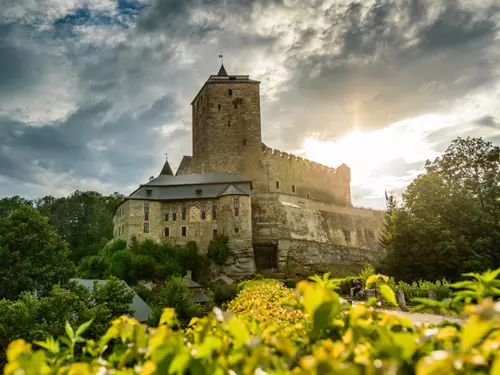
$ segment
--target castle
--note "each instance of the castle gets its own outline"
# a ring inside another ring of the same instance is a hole
[[[316,272],[337,271],[358,271],[364,264],[378,261],[382,255],[378,249],[377,238],[382,225],[384,212],[353,207],[351,202],[350,183],[350,168],[343,163],[336,169],[267,147],[261,139],[260,82],[250,79],[248,75],[229,75],[222,64],[217,75],[211,75],[192,101],[192,156],[184,156],[174,176],[167,159],[159,176],[140,186],[117,208],[114,219],[114,238],[129,240],[134,236],[140,241],[148,238],[161,242],[183,243],[193,240],[197,242],[201,251],[205,251],[213,237],[218,234],[228,237],[231,256],[223,266],[211,265],[215,274],[223,273],[233,278],[238,279],[266,269],[275,269],[286,274],[302,276]]]

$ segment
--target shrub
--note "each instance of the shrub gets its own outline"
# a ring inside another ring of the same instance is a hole
[[[224,265],[227,260],[229,256],[228,237],[219,235],[218,235],[213,238],[208,246],[208,256],[210,260],[219,265]]]
[[[290,279],[285,279],[283,282],[285,286],[291,289],[294,289],[296,287],[297,281],[294,279],[288,278]]]
[[[179,319],[183,325],[187,325],[192,317],[198,317],[202,315],[202,309],[200,305],[195,303],[191,293],[181,278],[173,276],[166,280],[156,295],[155,304],[156,305],[153,311],[153,316],[148,323],[152,325],[158,324],[162,310],[168,307],[175,308]]]
[[[138,254],[131,257],[130,271],[131,279],[138,280],[146,279],[151,278],[155,276],[156,268],[156,262],[151,256]]]
[[[228,285],[224,284],[215,284],[209,287],[212,292],[216,304],[220,305],[225,302],[227,302],[235,298],[238,292],[237,285],[233,284]]]

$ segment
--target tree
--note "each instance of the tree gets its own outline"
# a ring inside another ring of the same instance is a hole
[[[90,329],[86,331],[86,336],[90,338],[96,338],[102,335],[109,326],[110,321],[124,314],[132,314],[131,305],[135,293],[121,281],[112,277],[105,285],[95,285],[92,291],[86,287],[75,283],[70,283],[64,288],[57,285],[53,286],[48,295],[43,297],[37,297],[28,292],[21,293],[18,300],[0,300],[0,364],[5,361],[4,351],[10,341],[20,338],[31,340],[44,340],[49,336],[56,337],[64,335],[64,328],[67,320],[74,328],[87,321],[94,319]]]
[[[16,210],[22,207],[27,206],[32,207],[32,202],[26,199],[19,196],[14,196],[12,197],[7,197],[0,199],[0,218],[4,218],[8,216]]]
[[[48,220],[31,207],[23,206],[5,218],[0,218],[0,260],[0,298],[16,299],[22,291],[36,292],[41,295],[47,294],[54,284],[60,283],[65,284],[74,274],[74,265],[68,257],[69,251],[66,243],[52,227],[48,224]]]
[[[119,203],[123,200],[123,196],[117,193],[107,196],[101,194],[93,191],[82,192],[77,190],[71,196],[60,198],[56,198],[49,196],[36,200],[35,204],[38,210],[45,216],[49,217],[49,223],[55,227],[61,235],[69,244],[72,259],[76,264],[85,256],[92,255],[96,255],[99,251],[109,240],[113,238],[113,218],[115,210]]]
[[[420,278],[429,280],[444,277],[454,280],[458,279],[462,273],[483,271],[500,265],[500,210],[498,198],[500,193],[500,148],[477,138],[457,138],[442,156],[426,163],[426,172],[414,180],[408,187],[403,195],[403,203],[401,207],[393,211],[382,237],[381,244],[386,247],[388,254],[381,266],[381,271],[406,281],[413,281]]]
[[[388,251],[390,247],[390,244],[387,237],[392,225],[394,212],[396,211],[397,207],[397,202],[395,198],[392,194],[388,196],[386,192],[386,212],[384,220],[384,224],[382,232],[379,238],[379,245],[382,250]]]

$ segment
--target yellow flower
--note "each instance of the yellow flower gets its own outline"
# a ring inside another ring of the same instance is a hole
[[[30,353],[31,351],[31,344],[26,343],[23,339],[19,339],[10,343],[7,350],[7,358],[9,362],[11,362],[15,361],[20,354],[26,353]]]

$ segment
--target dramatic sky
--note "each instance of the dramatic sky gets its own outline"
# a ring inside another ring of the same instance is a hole
[[[334,167],[344,162],[352,167],[352,196],[355,205],[383,208],[385,189],[399,194],[411,180],[421,172],[426,159],[437,157],[456,136],[480,136],[500,145],[500,7],[495,0],[387,0],[358,2],[335,0],[0,0],[0,196],[19,194],[31,198],[46,195],[64,196],[76,189],[127,193],[160,171],[167,152],[174,170],[184,154],[191,154],[190,102],[208,76],[218,71],[221,48],[228,73],[247,74],[261,82],[263,140],[268,146],[297,154]]]

